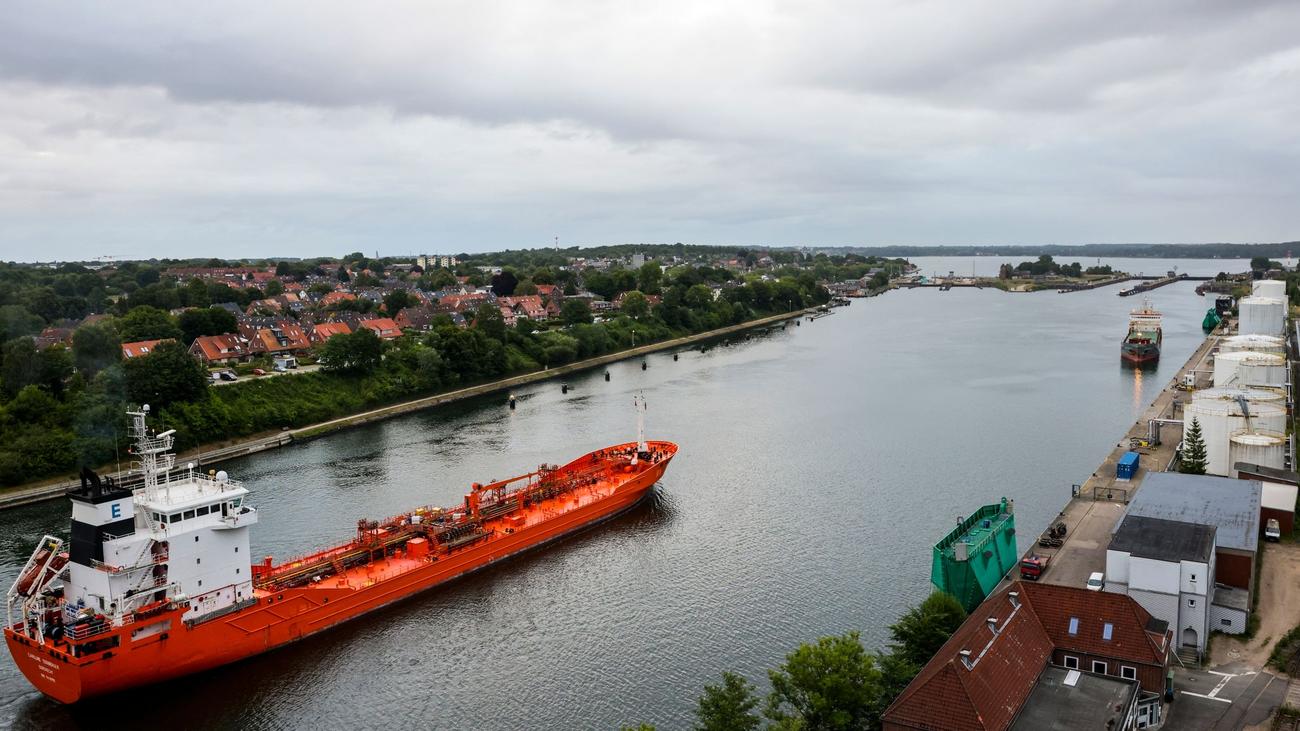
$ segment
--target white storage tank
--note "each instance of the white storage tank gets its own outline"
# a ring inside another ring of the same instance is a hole
[[[1240,403],[1234,398],[1203,398],[1186,405],[1184,409],[1184,440],[1194,418],[1199,423],[1206,448],[1206,470],[1208,474],[1226,476],[1230,475],[1232,463],[1230,459],[1230,438],[1235,434],[1257,430],[1282,431],[1286,429],[1286,407],[1275,403],[1248,403],[1249,419],[1243,414]]]
[[[1224,338],[1219,343],[1219,352],[1256,352],[1273,353],[1285,356],[1286,346],[1283,338],[1274,336],[1257,334],[1249,334],[1247,335],[1237,335]]]
[[[1235,352],[1216,354],[1214,361],[1213,383],[1215,387],[1236,386],[1255,386],[1284,387],[1288,383],[1285,357],[1280,354],[1239,351]]]
[[[1258,387],[1211,387],[1192,392],[1192,401],[1207,400],[1236,400],[1239,396],[1245,397],[1249,404],[1262,403],[1269,403],[1285,407],[1286,403],[1286,395],[1284,389],[1278,389]]]
[[[1232,435],[1229,449],[1231,465],[1242,462],[1278,469],[1284,469],[1287,440],[1284,434],[1280,432],[1259,430]],[[1238,477],[1234,469],[1229,476]]]
[[[1283,300],[1287,299],[1286,290],[1286,283],[1282,280],[1258,280],[1253,282],[1252,293],[1254,296],[1274,298]]]
[[[1283,333],[1286,308],[1286,302],[1282,298],[1251,296],[1239,300],[1239,323],[1238,332],[1243,335],[1258,334],[1277,336]]]

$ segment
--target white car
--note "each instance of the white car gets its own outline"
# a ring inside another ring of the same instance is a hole
[[[1281,531],[1279,521],[1275,518],[1271,518],[1267,520],[1264,536],[1266,540],[1277,542],[1281,540]]]
[[[1092,572],[1089,577],[1086,584],[1086,589],[1094,591],[1102,591],[1105,585],[1104,578],[1104,573],[1100,572]]]

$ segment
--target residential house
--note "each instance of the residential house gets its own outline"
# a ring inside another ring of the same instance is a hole
[[[410,330],[426,332],[432,329],[434,313],[432,307],[407,307],[400,310],[394,320],[401,330]]]
[[[51,347],[55,345],[62,345],[66,347],[71,347],[73,338],[73,329],[68,327],[47,327],[41,331],[39,335],[35,337],[35,344],[37,348],[43,350]]]
[[[1211,624],[1211,606],[1215,599],[1215,526],[1134,515],[1126,515],[1111,540],[1106,554],[1105,591],[1129,595],[1155,617],[1168,623],[1181,650],[1198,658],[1204,652],[1210,630],[1214,629],[1234,633],[1244,632],[1246,611],[1224,610],[1214,615],[1221,620]],[[1245,595],[1244,590],[1225,587],[1223,591]]]
[[[258,329],[250,344],[250,349],[256,353],[264,353],[274,355],[302,355],[310,351],[312,344],[307,332],[300,326],[295,323],[283,323],[272,327]]]
[[[322,307],[328,307],[332,305],[346,301],[352,301],[357,299],[356,295],[350,292],[340,291],[336,291],[325,294],[320,300],[318,304]]]
[[[526,317],[535,321],[542,321],[548,318],[545,305],[540,295],[523,295],[521,296],[510,296],[498,298],[498,304],[502,306],[504,315],[507,307],[511,314],[509,324],[513,324],[513,320],[522,317]]]
[[[1117,731],[1159,725],[1173,635],[1167,626],[1127,595],[1090,591],[1085,588],[1016,581],[990,595],[954,633],[887,709],[882,718],[885,731],[952,729],[956,731],[988,731],[992,729],[1038,729],[1042,718],[1069,718],[1068,728],[1105,728]]]
[[[401,329],[393,319],[389,318],[374,318],[360,321],[360,326],[372,330],[382,339],[394,339],[401,336]]]
[[[312,344],[314,345],[322,343],[336,335],[352,333],[352,328],[345,322],[329,322],[317,323],[310,330],[309,337]]]
[[[248,361],[253,354],[249,346],[249,342],[237,334],[221,334],[223,335],[202,336],[196,339],[191,345],[189,351],[207,365],[220,365]]]
[[[545,298],[553,296],[558,292],[562,295],[562,292],[557,285],[551,284],[537,284],[536,287],[538,296]]]
[[[155,339],[121,344],[122,353],[123,359],[128,359],[136,357],[141,357],[148,354],[153,351],[158,344],[165,342],[172,342],[172,339]]]

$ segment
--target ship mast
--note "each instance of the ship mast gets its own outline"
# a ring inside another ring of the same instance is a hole
[[[165,475],[174,467],[175,457],[171,452],[175,430],[169,430],[153,437],[149,435],[146,423],[146,418],[150,409],[149,404],[144,404],[139,411],[127,412],[132,418],[130,434],[135,440],[134,452],[139,459],[139,468],[143,477],[145,494],[149,500],[157,499],[158,477],[160,473]]]
[[[644,396],[634,396],[633,402],[637,415],[637,443],[636,452],[633,456],[632,460],[632,464],[636,464],[641,453],[648,452],[648,446],[645,439],[644,416],[646,409],[646,402]]]

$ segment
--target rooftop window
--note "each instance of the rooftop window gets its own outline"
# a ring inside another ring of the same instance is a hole
[[[1079,621],[1077,617],[1071,617],[1069,622],[1068,633],[1071,635],[1077,635],[1078,631]]]
[[[1113,631],[1113,624],[1108,622],[1103,624],[1102,636],[1103,640],[1109,641],[1112,639]]]

